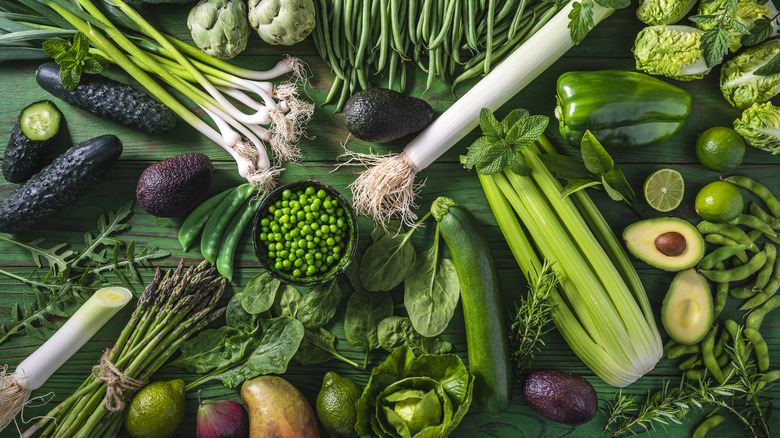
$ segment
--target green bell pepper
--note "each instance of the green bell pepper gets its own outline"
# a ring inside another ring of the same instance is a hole
[[[691,109],[691,96],[684,90],[648,75],[629,71],[606,70],[589,72],[575,71],[562,74],[557,80],[557,105],[555,114],[559,121],[559,129],[566,142],[571,146],[578,147],[586,130],[590,131],[608,151],[617,151],[635,149],[669,138],[680,130]]]

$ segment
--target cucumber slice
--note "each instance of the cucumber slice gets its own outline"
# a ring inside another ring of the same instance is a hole
[[[31,104],[23,109],[20,115],[19,122],[22,133],[29,139],[35,141],[41,141],[50,139],[58,132],[62,115],[54,103],[48,100],[44,100]]]

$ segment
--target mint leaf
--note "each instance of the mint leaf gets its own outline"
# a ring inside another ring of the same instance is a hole
[[[484,136],[479,138],[469,147],[464,164],[465,168],[472,168],[478,164],[493,145],[493,141]]]
[[[712,67],[718,64],[727,53],[728,51],[728,47],[731,41],[727,30],[723,28],[713,28],[705,31],[702,35],[700,45],[707,67]]]
[[[64,88],[69,91],[71,91],[76,88],[83,72],[94,74],[100,73],[108,66],[109,62],[105,57],[98,55],[93,55],[89,53],[89,38],[84,34],[80,32],[75,34],[71,43],[60,40],[49,40],[43,43],[43,47],[47,54],[53,58],[60,67],[60,78]]]
[[[501,121],[501,125],[504,132],[508,132],[518,121],[530,115],[529,111],[524,109],[514,109]]]
[[[43,42],[42,47],[46,54],[52,58],[56,58],[63,53],[67,52],[69,48],[69,44],[61,40],[58,39],[54,40],[48,40]]]
[[[590,172],[599,175],[607,172],[613,169],[614,165],[614,162],[607,152],[593,134],[589,130],[584,133],[581,143],[581,152],[585,167]]]
[[[478,173],[485,175],[497,173],[503,170],[508,163],[512,155],[511,145],[505,139],[500,139],[492,145],[492,147],[487,150],[476,165]]]
[[[91,74],[97,74],[104,70],[105,66],[103,65],[97,60],[93,58],[87,58],[83,60],[83,72]]]
[[[537,140],[544,132],[549,122],[549,118],[541,115],[535,115],[521,119],[515,124],[507,135],[507,139],[510,143],[514,143],[521,149]]]
[[[593,0],[582,0],[582,2],[574,2],[572,8],[568,16],[570,20],[568,27],[570,30],[570,35],[574,44],[579,44],[594,26],[593,15]]]
[[[84,33],[79,32],[74,35],[71,50],[81,55],[88,53],[89,47],[89,41],[87,37]]]
[[[485,136],[489,136],[499,138],[503,136],[503,130],[501,125],[490,110],[486,108],[482,108],[480,112],[479,120],[479,124]]]
[[[60,79],[65,90],[70,91],[74,90],[78,85],[80,78],[80,74],[81,72],[74,69],[68,69],[61,67],[60,70]]]
[[[506,168],[518,175],[523,176],[527,176],[531,175],[531,169],[528,165],[522,153],[516,150],[512,155],[507,164]]]

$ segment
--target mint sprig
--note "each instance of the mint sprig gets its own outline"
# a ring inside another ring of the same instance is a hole
[[[522,151],[542,135],[549,122],[549,117],[537,115],[531,116],[527,110],[521,109],[512,110],[500,123],[489,109],[483,108],[480,113],[480,125],[483,135],[470,146],[465,161],[465,167],[470,168],[475,168],[479,174],[492,174],[502,171],[505,167],[520,175],[530,175],[530,169],[525,160]]]
[[[77,87],[81,77],[82,73],[97,74],[101,72],[109,65],[109,61],[104,57],[89,52],[89,41],[86,35],[80,32],[74,35],[72,42],[60,39],[56,39],[48,40],[43,43],[43,49],[60,67],[60,79],[65,90],[71,91]]]
[[[561,194],[563,198],[578,191],[591,187],[604,189],[611,199],[618,201],[624,201],[636,211],[636,198],[635,193],[625,178],[624,174],[601,144],[590,131],[586,131],[580,146],[582,161],[562,155],[540,154],[539,157],[548,169],[568,182]]]

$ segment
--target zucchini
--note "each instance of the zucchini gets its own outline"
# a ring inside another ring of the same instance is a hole
[[[81,143],[70,148],[0,202],[0,232],[11,233],[27,229],[62,210],[94,186],[120,156],[122,151],[122,142],[115,135],[103,135]]]
[[[460,285],[470,371],[475,378],[473,399],[483,411],[491,415],[498,415],[505,411],[511,402],[513,383],[509,349],[507,315],[502,300],[498,276],[491,251],[476,219],[468,209],[455,203],[452,199],[440,197],[431,206],[432,214],[439,223],[440,232],[450,251]]]
[[[61,113],[54,103],[48,100],[43,100],[29,105],[22,110],[12,130],[8,144],[3,156],[2,172],[6,180],[13,183],[20,183],[27,179],[42,167],[42,160],[51,140],[58,132],[61,119]]]
[[[55,62],[41,64],[36,73],[36,81],[44,90],[74,106],[93,113],[118,123],[153,134],[167,133],[176,125],[176,117],[172,110],[156,99],[127,85],[100,75],[82,74],[79,84],[72,92],[64,89],[59,74],[60,68]]]

